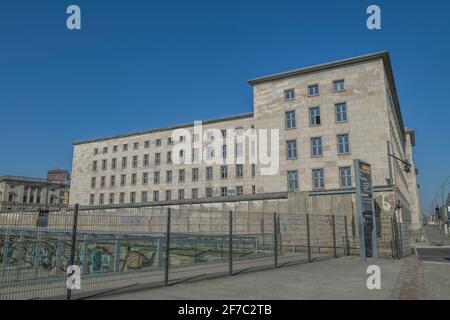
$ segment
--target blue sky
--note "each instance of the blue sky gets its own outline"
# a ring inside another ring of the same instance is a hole
[[[250,0],[166,1],[101,1],[97,0],[45,1],[1,0],[0,7],[0,125],[2,133],[0,161],[0,175],[45,176],[47,169],[54,167],[71,168],[72,141],[252,111],[252,91],[246,80],[258,76],[386,49],[390,51],[405,125],[416,129],[417,144],[414,159],[420,171],[422,206],[427,211],[438,186],[450,172],[450,110],[449,106],[450,84],[450,2],[445,0],[415,1],[254,1]],[[80,5],[82,13],[82,31],[69,31],[66,27],[66,8],[71,4]],[[382,12],[382,30],[371,31],[366,28],[366,8],[371,4],[380,5]]]

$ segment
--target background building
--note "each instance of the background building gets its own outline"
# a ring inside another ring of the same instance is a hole
[[[52,170],[48,170],[47,176],[47,180],[49,181],[56,182],[64,183],[68,183],[70,179],[69,171],[68,170],[56,169],[50,169]]]
[[[25,177],[9,176],[0,176],[0,210],[32,210],[45,207],[54,209],[64,207],[69,204],[69,183],[64,181],[64,183],[52,181],[45,179]]]
[[[395,218],[399,222],[410,223],[415,230],[420,226],[420,204],[412,151],[415,144],[414,130],[405,128],[402,117],[388,52],[381,52],[257,78],[249,81],[253,88],[254,112],[246,114],[203,122],[203,132],[213,128],[218,130],[231,129],[238,133],[243,130],[278,129],[280,133],[279,146],[279,172],[274,175],[262,175],[260,163],[207,166],[203,163],[174,165],[171,161],[173,148],[179,138],[171,136],[174,129],[184,128],[190,130],[190,135],[194,136],[193,123],[79,142],[74,145],[70,203],[85,205],[113,205],[138,202],[150,205],[186,205],[237,202],[258,205],[260,201],[275,200],[277,210],[304,213],[327,213],[347,215],[355,223],[356,216],[353,159],[359,159],[372,164],[379,239],[389,239],[392,230],[382,224]],[[244,152],[247,157],[253,148],[247,147]],[[399,159],[410,164],[406,167]]]

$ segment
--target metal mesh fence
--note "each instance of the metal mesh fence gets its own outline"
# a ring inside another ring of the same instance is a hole
[[[163,207],[137,207],[131,208],[85,208],[72,210],[54,211],[42,216],[35,212],[0,213],[0,299],[75,299],[108,293],[114,291],[172,284],[207,276],[230,275],[265,268],[279,267],[289,264],[310,262],[349,254],[349,228],[346,217],[342,215],[329,215],[225,211],[213,208],[207,210],[179,209]],[[79,267],[81,283],[81,289],[68,290],[67,281],[72,275],[66,271],[71,264]]]

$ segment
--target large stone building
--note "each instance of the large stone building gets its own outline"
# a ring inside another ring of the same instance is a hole
[[[55,209],[68,206],[69,202],[69,183],[57,182],[45,179],[27,177],[7,176],[0,176],[0,211],[5,210],[11,211],[24,210],[32,210],[40,208],[48,208]]]
[[[420,206],[412,150],[415,143],[414,130],[405,128],[400,109],[390,58],[388,52],[381,52],[252,79],[248,83],[253,87],[254,109],[251,113],[204,121],[201,133],[193,123],[78,142],[74,145],[70,203],[85,205],[114,205],[132,203],[145,203],[149,205],[179,205],[190,206],[217,203],[252,206],[265,201],[276,201],[278,210],[303,213],[331,213],[355,216],[353,159],[360,159],[372,164],[377,216],[384,222],[396,217],[398,221],[411,222],[414,229],[420,226]],[[222,153],[232,154],[234,159],[244,157],[246,161],[207,163],[214,158],[221,158]],[[267,144],[263,144],[264,128],[277,134]],[[261,158],[267,148],[271,156],[279,155],[278,163],[274,158],[270,163]],[[247,135],[248,140],[222,140],[222,136],[228,138],[234,134],[238,137]],[[192,139],[195,145],[183,149],[184,144]],[[174,163],[173,156],[180,156],[184,161]],[[400,159],[412,165],[407,171]],[[220,140],[218,149],[210,146]],[[257,133],[258,139],[251,138],[253,133]]]

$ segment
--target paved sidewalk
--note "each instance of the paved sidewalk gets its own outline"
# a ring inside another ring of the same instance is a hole
[[[95,299],[190,299],[198,300],[221,299],[337,299],[345,300],[368,299],[388,299],[395,298],[395,290],[406,260],[394,260],[382,259],[377,262],[381,269],[381,290],[369,290],[366,285],[367,278],[366,269],[372,262],[364,263],[356,257],[342,258],[284,267],[265,271],[244,273],[230,277],[226,277],[179,284],[167,287],[112,295],[95,297]]]

